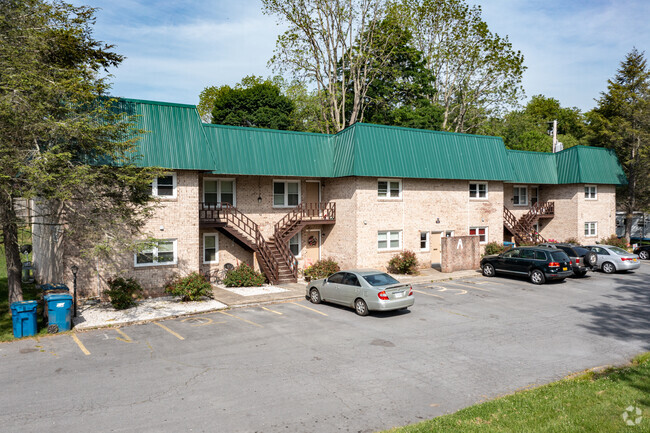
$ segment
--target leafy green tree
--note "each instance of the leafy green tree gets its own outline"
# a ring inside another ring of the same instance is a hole
[[[614,78],[608,81],[607,91],[602,93],[597,106],[589,115],[589,138],[592,144],[614,149],[627,177],[628,183],[617,196],[618,205],[623,208],[627,214],[625,236],[629,243],[632,220],[632,212],[642,210],[649,210],[650,200],[650,75],[644,53],[634,48],[623,60]]]
[[[22,222],[16,215],[16,198],[33,199],[46,204],[52,215],[35,215],[56,221],[67,241],[73,242],[80,247],[84,241],[95,244],[101,240],[106,246],[116,235],[115,225],[119,225],[126,235],[139,227],[150,208],[148,187],[157,171],[137,168],[132,155],[138,131],[133,130],[132,117],[118,109],[115,102],[105,97],[110,85],[104,76],[107,68],[119,65],[123,57],[111,51],[113,47],[93,39],[94,9],[41,0],[3,0],[0,4],[0,167],[0,221],[5,249],[10,303],[22,300],[21,266],[17,233]]]

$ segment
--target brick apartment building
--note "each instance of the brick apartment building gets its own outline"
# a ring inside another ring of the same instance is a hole
[[[344,268],[384,268],[396,251],[413,250],[424,267],[441,261],[441,237],[475,235],[482,244],[514,240],[519,243],[574,238],[581,242],[591,242],[615,233],[615,187],[627,182],[615,154],[607,149],[577,146],[554,154],[506,150],[501,138],[362,124],[356,124],[334,135],[223,126],[202,123],[195,106],[123,99],[121,108],[139,116],[139,127],[148,131],[139,142],[143,165],[164,167],[170,171],[152,184],[152,194],[160,199],[160,206],[145,228],[145,234],[158,239],[157,247],[120,256],[115,263],[122,274],[136,278],[144,287],[156,293],[171,275],[212,270],[243,262],[259,267],[271,282],[294,281],[302,268],[321,258],[333,258]],[[65,241],[57,249],[46,247],[50,234],[41,232],[41,249],[35,244],[35,263],[41,279],[70,280],[69,264],[80,264],[79,285],[81,297],[100,293],[116,270],[98,262],[84,265]]]

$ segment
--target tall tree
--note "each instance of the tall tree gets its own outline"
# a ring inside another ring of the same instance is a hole
[[[608,81],[607,91],[602,93],[597,106],[589,115],[590,125],[590,140],[594,145],[607,147],[615,150],[628,179],[628,184],[617,197],[618,205],[626,211],[625,236],[629,243],[630,237],[633,211],[649,210],[650,204],[650,75],[644,53],[634,48],[623,60],[614,78]]]
[[[5,249],[10,302],[22,300],[21,269],[17,232],[21,222],[16,214],[16,198],[35,199],[49,204],[66,235],[80,243],[84,240],[99,240],[108,244],[115,231],[110,228],[118,225],[136,229],[149,209],[148,187],[156,170],[136,168],[132,154],[138,131],[133,130],[132,117],[120,111],[112,101],[104,97],[110,85],[103,75],[108,67],[117,66],[123,57],[111,51],[113,47],[93,39],[94,8],[78,7],[58,1],[52,3],[42,0],[3,0],[0,4],[0,167],[0,221]]]
[[[378,29],[386,11],[386,2],[381,0],[262,0],[264,13],[278,16],[279,23],[288,25],[288,29],[277,39],[275,55],[269,62],[279,69],[291,72],[296,79],[315,84],[324,101],[322,117],[327,132],[337,132],[358,121],[362,114],[369,86],[377,76],[379,69],[384,66],[387,60],[385,51],[383,57],[377,57],[377,53],[373,51],[373,40],[377,37]],[[349,86],[352,90],[351,95],[346,91]]]
[[[401,15],[407,28],[413,33],[415,47],[423,52],[429,69],[436,75],[434,102],[444,107],[443,129],[458,132],[475,132],[488,118],[501,115],[505,109],[515,105],[523,95],[521,80],[525,68],[523,55],[518,51],[514,51],[509,40],[491,32],[481,17],[481,8],[477,6],[470,7],[462,0],[401,0]]]

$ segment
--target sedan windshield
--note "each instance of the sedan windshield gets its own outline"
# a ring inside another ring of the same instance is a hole
[[[379,273],[377,274],[366,275],[362,277],[372,286],[381,286],[395,284],[399,284],[399,281],[396,280],[389,275],[385,273]]]
[[[630,254],[626,251],[618,247],[610,247],[609,250],[614,252],[619,255],[627,255]]]

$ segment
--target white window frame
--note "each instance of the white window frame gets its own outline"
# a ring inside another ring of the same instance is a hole
[[[420,241],[419,239],[420,247],[420,251],[425,252],[431,251],[430,250],[430,232],[428,231],[420,231]],[[422,244],[422,235],[425,234],[425,246],[423,249]]]
[[[454,230],[447,230],[442,232],[441,233],[441,238],[444,237],[453,237],[455,232]]]
[[[403,187],[402,184],[402,179],[379,178],[377,181],[377,196],[379,200],[401,200],[402,198]],[[391,182],[397,182],[398,184],[399,193],[397,197],[390,197],[391,187]],[[384,197],[380,196],[379,183],[382,182],[386,182],[387,184],[386,196]]]
[[[488,198],[488,183],[486,182],[470,182],[468,188],[468,192],[470,200],[487,200]],[[483,196],[480,195],[480,185],[484,185],[485,187],[485,195]],[[472,191],[472,185],[476,185],[476,197],[471,197]]]
[[[402,230],[378,230],[377,243],[377,247],[378,251],[398,251],[402,250]],[[390,248],[391,234],[398,233],[398,243],[399,243],[398,247]],[[381,233],[386,233],[386,240],[387,244],[386,248],[379,248],[379,237]]]
[[[528,206],[529,200],[528,187],[525,185],[514,185],[513,188],[513,205],[516,206]],[[520,195],[515,195],[515,190],[517,190],[521,191],[522,189],[524,190],[526,195],[525,198],[525,202],[521,203],[522,202],[516,203],[514,202],[514,198],[516,197],[520,198]]]
[[[488,243],[488,227],[486,226],[471,226],[473,227],[469,227],[468,233],[470,236],[478,236],[479,238],[479,244],[483,245]],[[481,235],[477,232],[481,229],[485,229],[485,239],[484,241],[480,241],[480,237]],[[473,235],[469,232],[474,229],[475,229],[477,234]]]
[[[165,174],[161,176],[156,177],[152,182],[151,188],[152,192],[151,195],[158,198],[163,199],[175,199],[177,196],[177,177],[175,172],[170,172],[172,173]],[[158,179],[161,177],[172,176],[172,196],[165,195],[159,196],[158,193]]]
[[[154,246],[150,249],[153,254],[153,263],[138,263],[137,260],[138,252],[134,253],[134,267],[145,267],[162,266],[166,266],[177,265],[178,261],[177,243],[177,239],[157,239],[156,245],[160,242],[172,242],[173,248],[173,261],[169,262],[157,262],[158,252],[158,247]],[[147,249],[139,252],[150,251]]]
[[[302,234],[303,233],[299,232],[291,238],[289,239],[288,243],[289,251],[291,246],[291,240],[297,237],[298,254],[293,256],[297,258],[302,258]]]
[[[203,264],[218,264],[219,262],[219,237],[218,233],[204,233],[203,236],[203,246],[202,250],[203,258]],[[206,261],[206,237],[211,237],[209,236],[214,236],[215,240],[215,260],[213,261]]]
[[[273,208],[293,208],[301,204],[301,183],[303,183],[299,180],[274,179],[272,183],[272,198]],[[288,205],[288,184],[295,183],[298,185],[298,201],[297,205]],[[276,183],[284,183],[284,198],[283,205],[275,205],[275,189],[274,187]]]
[[[585,237],[597,237],[597,222],[585,222],[584,225]]]
[[[221,183],[223,181],[233,181],[233,201],[232,206],[236,206],[237,195],[236,180],[235,178],[224,178],[208,177],[203,178],[203,187],[202,200],[205,204],[206,201],[205,196],[206,192],[205,183],[207,181],[217,181],[217,194],[218,202],[221,203],[222,199],[221,194],[222,196]]]
[[[585,200],[597,200],[597,185],[585,185],[584,190],[585,188]],[[593,195],[592,197],[591,189],[593,189]]]

